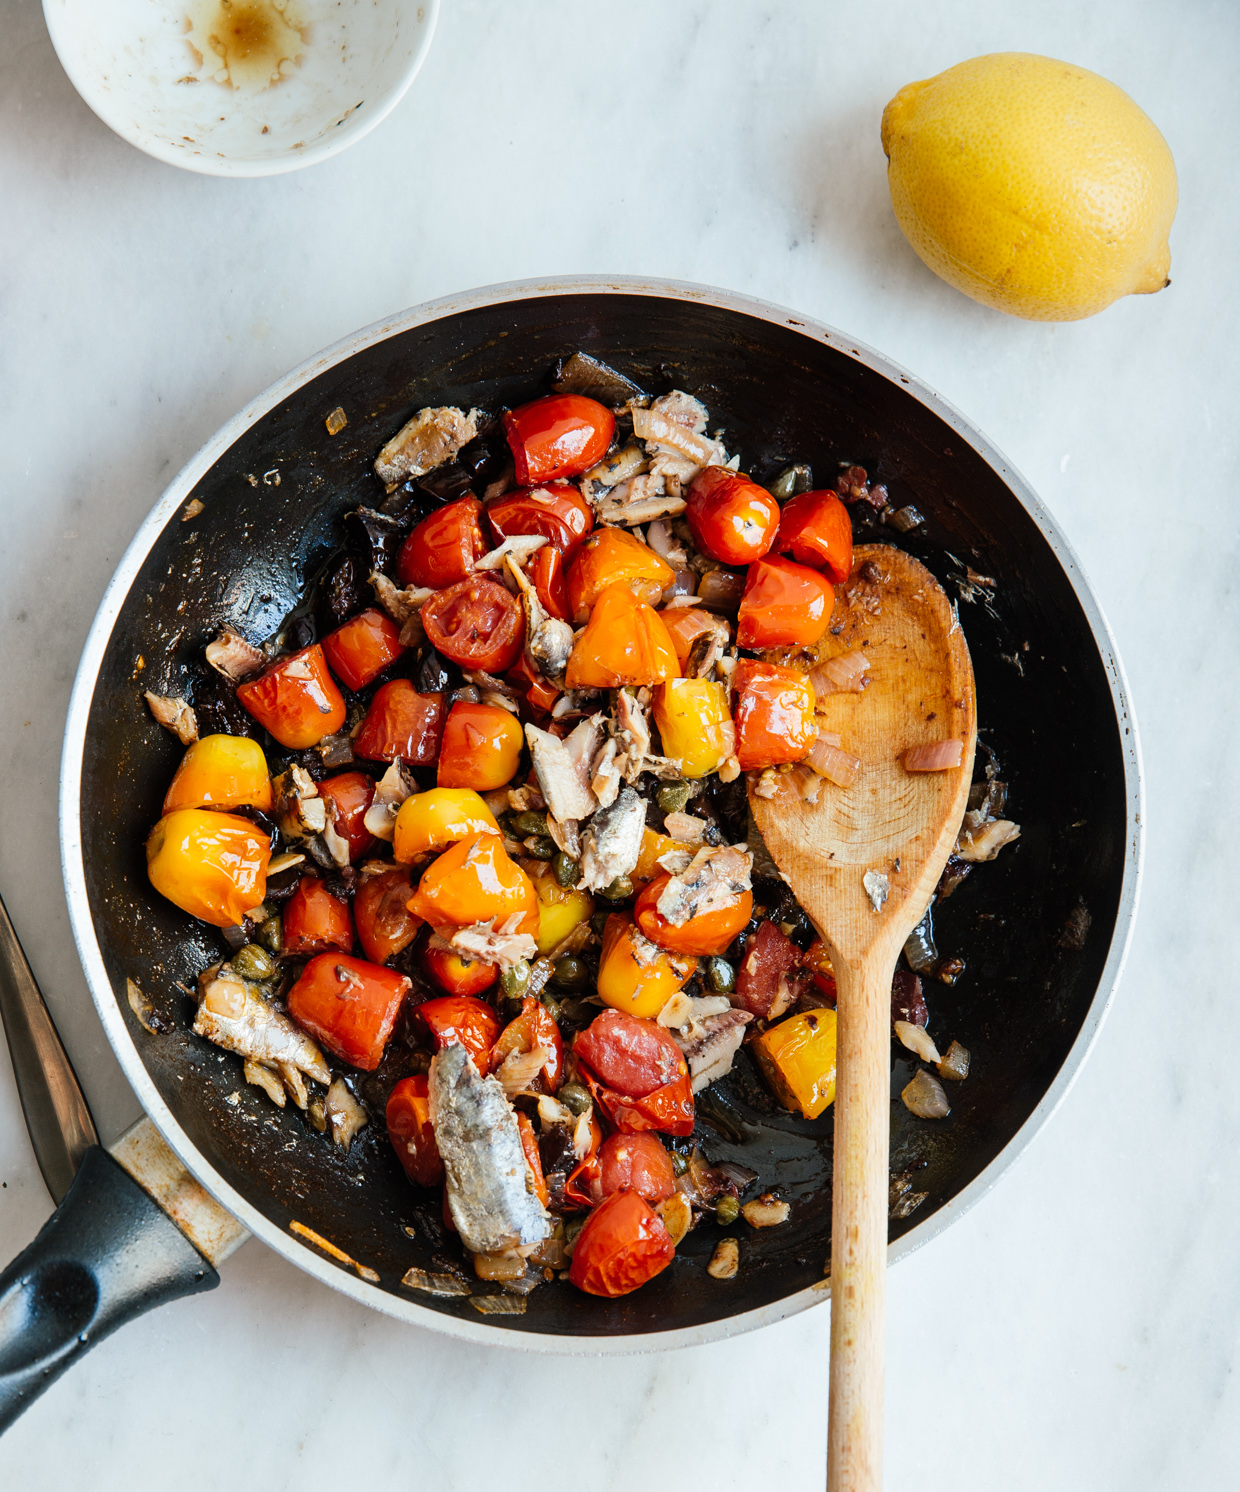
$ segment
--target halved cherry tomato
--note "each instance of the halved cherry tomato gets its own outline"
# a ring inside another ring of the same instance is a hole
[[[690,485],[685,516],[698,548],[708,555],[728,565],[748,564],[766,554],[774,541],[779,524],[780,510],[775,498],[746,476],[721,466],[709,466],[699,472]]]
[[[424,1075],[415,1075],[401,1080],[392,1090],[387,1103],[385,1116],[387,1132],[396,1154],[411,1182],[421,1186],[438,1186],[444,1179],[444,1169],[431,1124],[428,1091],[428,1078]]]
[[[314,644],[280,660],[256,679],[239,685],[236,691],[238,702],[282,745],[291,749],[306,749],[340,730],[346,718],[345,703],[330,673],[321,646]]]
[[[817,729],[814,719],[815,696],[806,676],[793,669],[743,658],[733,671],[734,715],[737,735],[736,754],[742,771],[802,760],[816,739]]]
[[[409,764],[424,766],[434,762],[438,756],[444,711],[443,694],[419,694],[408,679],[396,679],[381,685],[375,694],[360,730],[353,740],[354,755],[365,760],[392,761],[398,758]]]
[[[533,1179],[534,1192],[542,1206],[546,1208],[550,1199],[549,1190],[543,1174],[537,1139],[530,1118],[524,1113],[517,1113],[517,1120],[520,1139],[523,1153]]]
[[[546,714],[550,712],[562,691],[534,666],[524,652],[515,666],[506,676],[509,682],[522,693],[530,710],[539,714]]]
[[[362,771],[348,771],[324,780],[319,785],[319,794],[328,803],[328,813],[335,831],[348,844],[350,861],[357,861],[368,851],[374,842],[374,838],[364,825],[364,817],[373,800],[375,788],[374,781]]]
[[[322,646],[332,673],[350,689],[355,691],[365,687],[405,651],[399,639],[401,631],[386,614],[375,608],[367,608],[324,638]]]
[[[675,1256],[675,1248],[661,1219],[635,1191],[616,1191],[590,1213],[576,1243],[569,1269],[570,1281],[587,1293],[604,1297],[617,1297],[633,1292],[667,1267]]]
[[[154,888],[181,909],[213,925],[226,928],[240,923],[245,914],[263,902],[271,839],[247,818],[202,809],[177,809],[161,819],[145,842],[149,877]]]
[[[565,483],[556,484],[511,492],[490,503],[486,511],[492,526],[501,539],[519,535],[536,535],[545,537],[568,560],[594,525],[592,509],[575,486]]]
[[[287,997],[288,1012],[291,1018],[330,1051],[352,1065],[371,1072],[378,1067],[402,1003],[411,986],[410,980],[394,971],[342,953],[323,953],[311,959]]]
[[[686,984],[696,969],[696,958],[676,957],[669,953],[648,948],[631,917],[614,912],[607,918],[597,981],[597,995],[608,1006],[640,1018],[655,1018],[670,998]],[[668,876],[659,878],[664,885]]]
[[[598,598],[607,587],[622,583],[638,588],[645,582],[644,600],[655,602],[676,578],[674,572],[656,552],[625,529],[606,527],[591,534],[584,542],[572,561],[567,574],[567,594],[571,620],[579,623],[587,620]]]
[[[635,1192],[649,1203],[657,1203],[670,1197],[675,1190],[675,1179],[670,1156],[654,1133],[642,1132],[631,1135],[614,1134],[604,1141],[599,1154],[601,1190],[605,1196],[624,1189]]]
[[[606,1010],[596,1017],[590,1026],[576,1036],[572,1047],[579,1060],[587,1064],[602,1082],[626,1096],[643,1097],[686,1074],[687,1068],[683,1054],[669,1033],[650,1019],[639,1019],[620,1011]]]
[[[623,1094],[601,1082],[584,1066],[579,1069],[581,1077],[596,1103],[617,1131],[626,1134],[652,1130],[684,1137],[694,1132],[695,1112],[689,1072],[643,1096],[635,1097]]]
[[[436,983],[451,995],[477,995],[495,983],[499,972],[497,965],[464,956],[444,942],[433,937],[424,950],[425,962]]]
[[[437,770],[437,784],[444,788],[464,788],[482,792],[494,790],[510,782],[517,770],[525,742],[523,730],[515,715],[502,707],[480,703],[458,702],[452,706],[445,724]]]
[[[417,524],[403,545],[397,560],[397,573],[403,585],[440,589],[464,579],[473,572],[475,562],[487,553],[488,545],[480,523],[481,505],[476,498],[468,495],[441,507]]]
[[[788,976],[801,965],[802,957],[800,950],[775,922],[763,921],[749,940],[737,972],[734,1003],[763,1020],[774,1018],[788,1009],[795,994],[788,984]]]
[[[535,936],[539,927],[536,891],[526,873],[507,855],[500,837],[493,833],[481,833],[452,845],[428,867],[408,905],[411,912],[436,926],[467,926],[494,918],[500,924],[516,913],[522,916],[515,930]]]
[[[483,1001],[467,995],[452,995],[428,1001],[417,1007],[416,1015],[425,1023],[438,1051],[455,1040],[463,1046],[481,1075],[486,1076],[491,1070],[491,1053],[500,1032],[500,1022],[493,1009]]]
[[[643,889],[634,906],[634,918],[642,933],[659,947],[678,953],[705,956],[720,955],[748,922],[752,914],[753,896],[749,890],[740,893],[732,905],[693,916],[679,927],[671,923],[658,911],[657,902],[672,876],[664,872]]]
[[[499,826],[487,805],[476,792],[468,789],[434,788],[406,799],[398,812],[394,831],[393,848],[395,859],[408,863],[429,851],[440,850],[463,839],[482,833],[499,834]]]
[[[545,611],[552,617],[559,620],[567,620],[569,616],[564,558],[559,549],[549,543],[534,553],[526,568],[527,575],[534,586],[539,600]]]
[[[584,633],[575,641],[565,674],[566,688],[616,688],[625,685],[652,685],[676,677],[679,669],[675,651],[659,614],[634,596],[628,585],[621,583],[606,588],[596,601]]]
[[[736,639],[738,646],[754,650],[783,646],[809,646],[817,642],[828,626],[834,603],[833,587],[816,570],[775,555],[769,555],[750,564],[739,612]]]
[[[559,1088],[563,1072],[563,1044],[557,1023],[543,1005],[535,998],[527,996],[522,1000],[522,1013],[506,1026],[493,1048],[490,1060],[492,1069],[497,1068],[512,1052],[527,1053],[540,1047],[550,1054],[538,1078],[547,1092],[554,1093]]]
[[[607,451],[614,433],[615,419],[610,410],[595,401],[580,395],[560,394],[541,398],[504,414],[504,428],[514,460],[516,482],[522,487],[571,477],[584,472],[597,463]]]
[[[248,737],[217,734],[202,737],[188,747],[175,773],[164,800],[162,811],[166,814],[181,808],[208,808],[227,810],[248,805],[268,813],[272,806],[272,792],[266,760],[259,744]]]
[[[845,506],[833,490],[821,490],[803,493],[792,498],[781,509],[779,527],[773,548],[780,553],[791,553],[797,561],[824,571],[833,583],[842,584],[848,580],[851,572],[853,542],[851,519]]]
[[[282,950],[285,954],[296,955],[337,951],[348,953],[353,948],[354,932],[349,905],[331,894],[320,878],[304,875],[284,909],[282,923]]]
[[[364,879],[355,894],[353,910],[358,938],[368,959],[380,965],[402,951],[412,942],[422,923],[408,912],[407,903],[412,893],[410,874],[404,867],[396,867]]]
[[[422,606],[420,615],[427,637],[440,654],[464,668],[501,673],[515,664],[523,649],[525,628],[521,606],[502,584],[483,575],[475,574],[439,592]]]

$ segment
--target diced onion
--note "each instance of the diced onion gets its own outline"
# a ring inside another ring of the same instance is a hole
[[[968,1076],[970,1061],[970,1052],[954,1039],[946,1052],[938,1063],[938,1070],[941,1077],[956,1081],[962,1081]]]
[[[838,736],[821,730],[804,761],[815,771],[842,788],[852,787],[860,770],[861,762],[859,758],[841,749]]]
[[[950,739],[911,747],[904,753],[903,764],[906,771],[910,773],[934,772],[957,768],[962,764],[964,755],[964,742],[959,739]]]
[[[901,1096],[906,1108],[917,1117],[925,1119],[937,1119],[945,1117],[950,1113],[950,1107],[944,1090],[938,1080],[923,1069],[918,1071],[912,1080],[903,1090]]]
[[[927,1062],[938,1063],[941,1059],[935,1044],[923,1027],[903,1020],[895,1020],[894,1025],[895,1035],[905,1047]]]
[[[825,660],[808,675],[817,697],[821,698],[836,692],[861,692],[868,684],[869,658],[861,650],[852,650],[836,657]]]

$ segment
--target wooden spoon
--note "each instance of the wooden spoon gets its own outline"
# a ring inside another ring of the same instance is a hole
[[[750,779],[752,814],[772,856],[827,946],[838,988],[838,1046],[835,1112],[831,1276],[832,1305],[827,1487],[830,1492],[876,1492],[881,1486],[884,1308],[889,1176],[891,989],[896,960],[909,933],[923,915],[958,834],[971,782],[976,736],[974,685],[968,650],[955,611],[933,576],[915,558],[884,544],[857,547],[850,581],[839,589],[830,627],[818,646],[815,663],[860,648],[871,662],[865,691],[832,694],[819,704],[824,726],[863,764],[854,784],[845,790],[824,781],[816,805],[803,802],[786,776],[773,797],[760,797]],[[910,775],[901,760],[909,747],[954,739],[965,743],[959,768]]]

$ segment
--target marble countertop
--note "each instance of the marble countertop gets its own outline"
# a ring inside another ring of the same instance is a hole
[[[1074,544],[1119,640],[1141,723],[1149,810],[1145,890],[1128,966],[1098,1047],[1056,1117],[995,1192],[889,1278],[887,1485],[906,1489],[1199,1488],[1233,1484],[1240,1423],[1236,1250],[1240,1213],[1230,1029],[1236,878],[1226,827],[1237,820],[1237,511],[1235,234],[1240,13],[1226,3],[988,4],[751,3],[447,0],[425,70],[389,121],[350,151],[311,170],[262,182],[203,179],[148,160],[108,132],[73,93],[31,0],[0,0],[0,430],[0,886],[106,1138],[114,1138],[139,1112],[96,1019],[70,938],[58,860],[55,793],[65,707],[86,629],[116,561],[166,482],[227,417],[289,367],[344,334],[400,307],[474,285],[541,274],[615,272],[704,281],[775,300],[844,328],[915,370],[978,423],[1041,493]],[[363,1466],[369,1488],[534,1488],[566,1475],[601,1492],[652,1470],[669,1487],[818,1489],[824,1480],[828,1314],[823,1308],[723,1345],[624,1359],[538,1357],[459,1344],[367,1312],[252,1242],[230,1261],[216,1293],[164,1308],[101,1344],[0,1442],[0,1482],[15,1489],[113,1489],[325,1486]],[[1150,111],[1177,157],[1181,194],[1170,289],[1067,326],[1024,323],[978,307],[931,276],[901,238],[888,203],[877,121],[898,86],[980,52],[1036,50],[1102,71]],[[24,1130],[7,1055],[0,1049],[0,1258],[19,1252],[52,1210]]]

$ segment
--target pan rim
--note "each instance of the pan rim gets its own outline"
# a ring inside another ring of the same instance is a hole
[[[827,1279],[756,1309],[697,1326],[623,1336],[567,1335],[504,1330],[441,1313],[368,1283],[323,1259],[267,1218],[225,1181],[194,1145],[152,1082],[124,1020],[98,945],[89,909],[79,816],[82,769],[91,699],[114,624],[147,554],[195,485],[248,428],[315,377],[380,341],[447,317],[512,302],[570,295],[636,295],[698,303],[786,327],[823,342],[901,388],[942,420],[994,471],[1029,515],[1052,550],[1085,615],[1107,678],[1124,758],[1126,841],[1122,882],[1110,948],[1084,1023],[1047,1092],[1007,1144],[972,1182],[888,1249],[888,1267],[927,1244],[978,1203],[1019,1158],[1063,1102],[1092,1049],[1111,1006],[1129,949],[1143,871],[1145,822],[1141,752],[1128,683],[1109,624],[1070,543],[1031,486],[1007,459],[955,406],[901,365],[828,324],[766,300],[691,282],[633,276],[593,275],[537,278],[500,283],[428,301],[355,331],[308,358],[257,395],[205,442],[169,484],[133,537],[106,588],[83,649],[67,713],[61,768],[59,808],[62,870],[72,931],[91,995],[112,1048],[143,1109],[192,1175],[257,1237],[314,1278],[384,1314],[465,1341],[520,1350],[575,1355],[624,1355],[712,1343],[785,1319],[829,1298]]]

